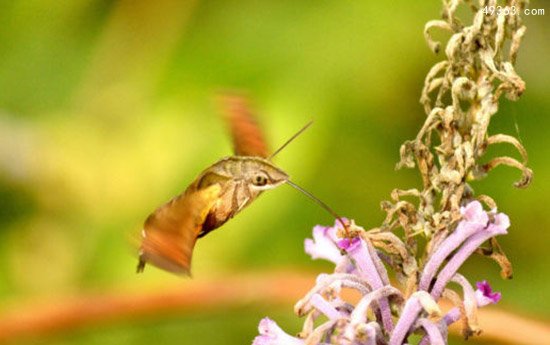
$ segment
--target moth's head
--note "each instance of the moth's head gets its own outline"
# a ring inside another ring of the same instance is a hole
[[[270,162],[264,159],[255,159],[248,162],[249,169],[245,169],[245,178],[251,188],[262,191],[272,189],[288,181],[290,177],[285,172]]]

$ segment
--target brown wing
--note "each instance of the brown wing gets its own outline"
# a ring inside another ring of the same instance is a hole
[[[138,272],[143,270],[145,263],[150,263],[162,269],[178,274],[189,274],[193,249],[198,235],[202,231],[202,226],[209,211],[215,203],[220,191],[220,185],[214,185],[201,190],[189,190],[173,199],[159,208],[146,219],[144,226],[138,268]]]
[[[262,132],[251,110],[249,102],[245,97],[236,95],[226,95],[220,97],[224,112],[225,117],[229,127],[232,136],[235,154],[241,156],[255,156],[267,158],[269,154],[267,146]]]

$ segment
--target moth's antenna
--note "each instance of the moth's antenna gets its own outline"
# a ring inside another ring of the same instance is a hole
[[[272,154],[266,159],[270,160],[274,157],[281,151],[291,142],[297,137],[305,131],[313,122],[314,121],[311,121],[308,123],[296,133],[289,139],[280,147]]]
[[[348,225],[344,222],[344,220],[331,208],[326,204],[309,192],[296,184],[289,180],[287,180],[286,183],[302,193],[322,207],[322,208],[328,212],[343,226],[346,232],[347,237],[349,237]]]

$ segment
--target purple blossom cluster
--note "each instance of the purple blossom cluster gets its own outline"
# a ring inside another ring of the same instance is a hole
[[[394,286],[388,276],[387,263],[393,254],[380,249],[365,230],[351,222],[350,228],[356,236],[351,238],[342,238],[337,235],[342,232],[337,223],[332,227],[316,226],[313,230],[313,238],[305,240],[305,251],[314,259],[326,259],[336,264],[332,274],[319,274],[315,285],[295,306],[296,315],[306,316],[303,329],[297,336],[292,336],[283,331],[275,322],[266,317],[259,324],[259,335],[254,340],[253,345],[320,344],[378,345],[382,344],[397,345],[408,343],[412,333],[422,336],[419,344],[446,344],[448,325],[462,319],[466,326],[463,332],[466,336],[480,331],[477,321],[477,308],[500,301],[501,293],[494,292],[486,281],[478,282],[475,289],[458,271],[462,264],[486,241],[496,236],[506,234],[510,223],[507,216],[494,210],[486,212],[479,201],[473,201],[461,208],[461,218],[453,231],[443,232],[433,244],[422,268],[409,273],[408,281],[414,281],[413,287],[406,294]],[[341,293],[344,288],[357,291],[361,297],[355,305],[343,299]],[[438,303],[441,297],[448,297],[456,306],[443,315]],[[447,287],[452,282],[462,289],[461,295]],[[405,243],[396,243],[405,248]],[[394,241],[401,241],[395,236]]]

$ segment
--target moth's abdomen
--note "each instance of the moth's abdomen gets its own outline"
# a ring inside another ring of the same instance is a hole
[[[204,236],[210,232],[221,226],[252,202],[261,192],[256,190],[252,190],[245,181],[239,180],[227,182],[221,191],[220,196],[207,215],[200,234],[199,233],[199,238]]]

